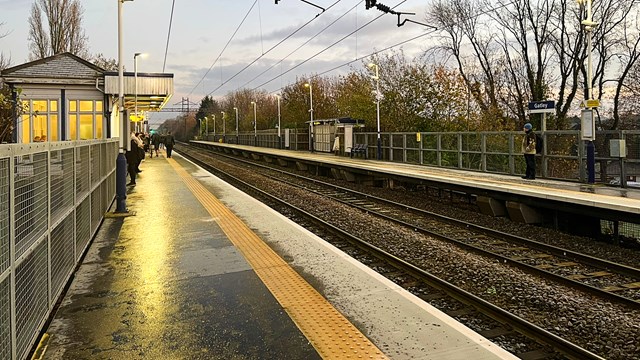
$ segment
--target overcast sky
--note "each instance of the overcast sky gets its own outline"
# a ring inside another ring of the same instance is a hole
[[[255,88],[260,86],[271,93],[304,75],[322,73],[345,63],[430,31],[426,27],[410,23],[397,27],[397,16],[387,14],[301,66],[291,69],[376,17],[382,13],[375,9],[365,10],[364,0],[310,0],[325,9],[335,5],[317,17],[321,10],[298,0],[282,0],[276,5],[273,0],[261,0],[249,11],[256,0],[176,0],[165,72],[174,74],[175,93],[170,104],[178,102],[185,96],[197,104],[206,93],[218,98],[240,87]],[[172,0],[133,0],[123,4],[124,64],[128,71],[133,71],[133,54],[138,51],[149,55],[145,58],[138,58],[138,72],[162,72],[172,4]],[[84,27],[92,54],[103,53],[107,58],[118,58],[117,30],[117,0],[84,0]],[[28,61],[28,20],[33,0],[0,0],[0,23],[4,23],[0,32],[9,34],[0,40],[0,51],[11,57],[13,66]],[[417,14],[406,18],[422,22],[428,2],[423,0],[380,0],[377,2],[393,7],[400,4],[395,10]],[[406,53],[412,57],[425,49],[430,37],[426,36],[402,46]],[[343,17],[310,42],[285,59],[294,50],[344,14]],[[215,65],[211,67],[245,16],[246,20]],[[280,45],[269,51],[275,45],[314,18],[312,22]],[[263,57],[234,78],[228,80],[264,53]],[[348,71],[349,67],[345,66],[327,75]],[[270,70],[256,78],[260,73],[273,66]],[[360,67],[360,61],[351,65]],[[166,116],[155,115],[156,120]]]

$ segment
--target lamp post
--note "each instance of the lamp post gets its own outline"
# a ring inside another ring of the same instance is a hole
[[[203,118],[205,122],[205,136],[204,134],[205,140],[208,140],[207,135],[208,137],[208,131],[207,133],[208,128],[207,127],[208,121],[208,117],[206,116]],[[200,130],[201,132],[202,134],[202,126]]]
[[[214,141],[215,143],[216,131],[216,118],[215,114],[210,115],[212,116],[212,120],[214,121]],[[208,127],[207,130],[208,132]]]
[[[226,143],[226,127],[225,112],[223,111],[221,111],[223,123],[223,142]]]
[[[236,134],[236,144],[239,144],[239,135],[238,118],[238,108],[236,107],[232,108],[235,110],[236,128],[235,126]]]
[[[277,101],[278,121],[278,149],[281,149],[282,147],[281,136],[281,110],[280,103],[281,97],[280,95],[276,95]]]
[[[368,68],[375,68],[375,74],[372,78],[376,80],[376,101],[377,123],[377,159],[380,160],[382,159],[381,135],[380,122],[380,98],[381,96],[379,86],[379,68],[377,64],[372,63],[368,64]]]
[[[136,130],[140,132],[138,121],[138,114],[137,101],[138,89],[137,84],[138,86],[137,77],[137,57],[143,54],[139,53],[135,53],[134,56],[134,115],[136,122]]]
[[[254,146],[257,146],[257,105],[255,101],[252,101],[251,104],[253,105],[254,115]]]
[[[310,94],[310,107],[309,111],[310,115],[310,144],[309,148],[311,152],[314,152],[314,136],[313,129],[314,131],[313,116],[313,95],[311,78],[310,78],[308,83],[305,83],[304,86],[309,88]]]
[[[128,212],[126,205],[126,164],[125,151],[130,146],[129,137],[129,132],[127,128],[128,120],[125,116],[124,103],[124,90],[123,57],[123,28],[122,26],[123,0],[117,0],[118,4],[118,63],[119,93],[118,101],[119,109],[119,153],[116,162],[116,213],[124,213]]]
[[[587,60],[587,100],[592,100],[593,93],[592,84],[592,34],[593,30],[598,24],[592,20],[592,0],[578,0],[578,3],[586,5],[587,15],[586,13],[587,18],[581,22],[587,34],[588,59]],[[587,110],[590,116],[586,117],[591,119],[590,123],[582,122],[582,131],[585,135],[585,125],[591,126],[588,132],[592,135],[589,137],[583,136],[583,140],[587,140],[587,163],[588,183],[593,184],[595,181],[595,149],[594,145],[595,135],[595,121],[593,118],[593,110],[589,107]]]

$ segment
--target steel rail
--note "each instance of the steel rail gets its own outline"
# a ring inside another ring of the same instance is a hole
[[[443,221],[462,228],[466,231],[476,231],[495,238],[528,246],[533,249],[545,252],[558,257],[581,262],[582,264],[605,270],[613,271],[620,275],[625,275],[640,280],[640,270],[626,265],[613,262],[518,236],[491,229],[407,205],[333,184],[310,178],[304,176],[221,153],[216,153],[216,155],[254,166],[266,169],[317,184],[401,208],[434,218],[439,221]],[[537,267],[482,248],[415,225],[349,202],[316,191],[318,195],[328,197],[371,214],[416,230],[424,234],[437,237],[443,240],[455,243],[459,246],[478,252],[484,255],[493,257],[523,269],[551,279],[572,287],[598,296],[606,299],[618,302],[636,309],[640,308],[640,301],[619,295],[614,292],[605,290],[599,288]],[[284,182],[283,178],[276,180]],[[290,183],[293,186],[300,186]]]
[[[510,326],[519,333],[537,342],[551,347],[571,359],[586,359],[603,360],[604,358],[564,339],[534,324],[488,302],[442,279],[371,244],[329,223],[258,188],[234,176],[212,166],[190,155],[183,153],[183,155],[214,174],[221,174],[226,178],[267,199],[298,214],[304,218],[334,233],[364,249],[378,258],[383,259],[398,268],[434,287],[443,291],[452,297],[475,308],[480,312],[500,323]]]

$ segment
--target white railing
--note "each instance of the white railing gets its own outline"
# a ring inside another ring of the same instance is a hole
[[[28,354],[66,284],[115,197],[115,168],[118,145],[117,139],[104,140],[0,145],[0,360],[24,359]]]

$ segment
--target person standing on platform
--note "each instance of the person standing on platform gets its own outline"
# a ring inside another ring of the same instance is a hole
[[[522,152],[523,152],[526,164],[526,169],[525,176],[521,176],[524,179],[534,180],[536,176],[536,164],[535,160],[536,148],[536,135],[532,130],[532,126],[530,123],[526,123],[523,129],[525,133],[522,144]]]
[[[167,155],[167,158],[171,158],[171,155],[173,147],[175,144],[175,140],[173,136],[170,131],[169,131],[167,135],[165,137],[165,143]]]
[[[127,162],[127,167],[130,179],[130,181],[127,185],[133,186],[137,185],[136,184],[137,167],[139,163],[139,157],[138,144],[134,138],[135,136],[132,132],[132,136],[130,142],[130,150],[126,151],[125,157]]]
[[[142,140],[140,138],[140,133],[133,133],[132,131],[132,140],[134,140],[136,144],[136,148],[138,152],[137,162],[136,167],[136,172],[139,173],[143,171],[139,168],[141,162],[143,161],[145,157],[144,144]]]
[[[154,132],[151,139],[152,143],[152,148],[151,157],[153,157],[153,152],[155,149],[155,154],[157,158],[158,156],[158,152],[160,144],[160,135],[156,132]]]

